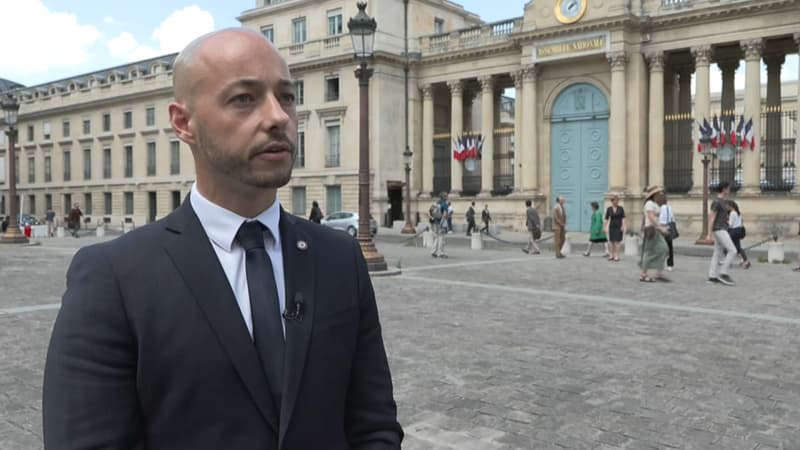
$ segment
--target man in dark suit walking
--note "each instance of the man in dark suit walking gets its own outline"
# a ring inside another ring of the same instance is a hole
[[[198,177],[184,203],[168,217],[109,242],[83,248],[75,255],[67,275],[67,287],[52,335],[45,369],[43,399],[45,449],[111,448],[120,449],[398,449],[402,440],[373,289],[359,245],[345,234],[332,231],[283,212],[276,191],[290,180],[294,160],[297,125],[294,88],[285,61],[259,32],[230,28],[198,38],[178,55],[173,69],[174,97],[168,112],[176,135],[191,147]]]

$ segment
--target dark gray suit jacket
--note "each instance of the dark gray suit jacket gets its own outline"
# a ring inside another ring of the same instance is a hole
[[[44,440],[46,449],[131,448],[162,449],[398,449],[402,440],[372,285],[358,244],[344,233],[324,228],[282,212],[280,221],[286,285],[287,301],[302,292],[305,307],[302,321],[286,321],[286,356],[281,419],[276,418],[266,379],[231,288],[209,240],[188,201],[164,219],[109,242],[81,249],[75,256],[67,274],[67,287],[52,335],[45,369],[43,399]]]

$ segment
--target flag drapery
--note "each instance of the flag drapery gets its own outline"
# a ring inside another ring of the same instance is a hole
[[[481,159],[481,155],[484,138],[481,134],[474,135],[470,134],[466,134],[457,137],[453,142],[453,158],[457,161],[464,161],[470,159]]]
[[[698,129],[701,137],[709,140],[713,149],[715,149],[729,145],[735,148],[748,148],[753,152],[755,149],[755,140],[752,117],[745,122],[745,117],[741,114],[738,120],[738,125],[736,116],[724,117],[719,117],[714,114],[711,123],[704,117],[702,124],[698,122]],[[701,146],[698,142],[698,152],[702,152]]]

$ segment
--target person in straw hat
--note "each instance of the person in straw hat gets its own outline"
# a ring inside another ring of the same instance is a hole
[[[656,281],[669,282],[670,280],[663,275],[668,251],[668,247],[664,237],[669,231],[659,223],[659,215],[661,206],[666,202],[663,188],[656,186],[646,189],[646,199],[644,207],[642,232],[643,238],[641,254],[639,264],[641,270],[640,277],[640,282],[652,282]],[[656,275],[653,279],[648,275],[648,270],[656,270]]]

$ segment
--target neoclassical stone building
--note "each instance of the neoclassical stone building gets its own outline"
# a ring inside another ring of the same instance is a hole
[[[525,199],[532,198],[540,208],[551,209],[555,195],[566,196],[570,230],[588,230],[589,203],[618,193],[637,228],[643,187],[654,184],[665,185],[685,233],[700,233],[703,166],[697,151],[697,122],[715,116],[752,118],[756,151],[722,151],[710,165],[710,184],[732,180],[750,229],[766,230],[775,222],[795,232],[800,209],[796,170],[799,156],[797,82],[780,82],[786,56],[797,54],[800,43],[800,0],[534,0],[525,5],[522,16],[491,24],[447,0],[372,0],[367,11],[378,21],[370,94],[370,136],[373,215],[380,221],[401,219],[405,191],[402,154],[407,146],[414,153],[411,181],[412,213],[427,211],[432,194],[448,191],[460,218],[470,201],[488,205],[497,224],[522,228]],[[166,115],[174,54],[15,91],[21,98],[19,190],[27,211],[40,215],[51,205],[61,212],[71,202],[91,203],[93,219],[146,223],[169,212],[186,193],[194,177],[189,151],[173,137]],[[262,32],[285,54],[297,84],[300,125],[298,157],[294,179],[279,195],[288,210],[306,216],[314,199],[327,211],[357,208],[358,90],[346,21],[357,12],[354,0],[258,0],[255,8],[240,14],[242,26]],[[482,136],[482,159],[464,162],[453,159],[453,140],[461,136]],[[736,68],[744,65],[745,89],[736,91]],[[720,67],[720,80],[711,80],[712,65]],[[722,84],[721,94],[712,92],[711,85]],[[0,159],[7,149],[0,141]]]

